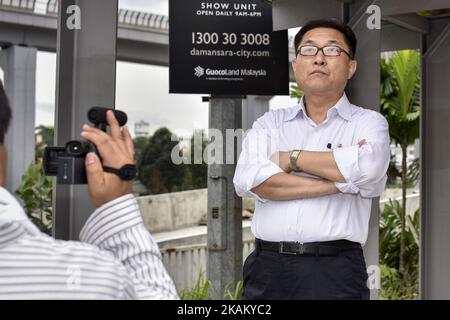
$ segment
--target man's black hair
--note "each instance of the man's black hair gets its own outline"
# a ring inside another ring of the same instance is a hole
[[[309,31],[313,29],[320,28],[327,28],[334,29],[342,33],[344,36],[345,41],[349,48],[351,57],[353,58],[355,57],[357,42],[356,37],[352,29],[347,25],[343,23],[336,19],[320,19],[318,20],[313,20],[306,23],[300,30],[296,35],[294,40],[295,46],[295,50],[297,50],[300,43],[304,35]]]
[[[8,129],[10,123],[11,117],[11,110],[9,104],[9,102],[4,89],[2,82],[0,80],[0,144],[3,144],[4,142],[5,135]]]

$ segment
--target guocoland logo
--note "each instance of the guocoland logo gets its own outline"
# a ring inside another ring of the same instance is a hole
[[[198,66],[194,68],[194,75],[198,77],[199,78],[205,75],[208,76],[251,76],[255,77],[266,76],[268,72],[264,69],[257,69],[259,70],[251,69],[215,69],[205,68],[201,66]]]

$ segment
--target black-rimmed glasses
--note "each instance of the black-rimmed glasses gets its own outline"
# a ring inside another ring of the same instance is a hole
[[[312,45],[303,45],[296,51],[296,55],[301,54],[299,55],[306,56],[314,56],[321,50],[324,55],[325,56],[329,57],[333,57],[340,56],[341,52],[343,52],[348,55],[352,60],[353,58],[347,51],[343,49],[338,46],[331,45],[322,47],[320,48],[316,46]]]

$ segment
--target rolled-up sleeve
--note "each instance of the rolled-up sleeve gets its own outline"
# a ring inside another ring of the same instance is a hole
[[[376,112],[370,112],[369,115],[360,121],[358,142],[365,139],[366,143],[362,146],[355,145],[347,147],[334,149],[333,154],[338,168],[347,182],[336,184],[336,187],[344,193],[360,193],[362,197],[371,198],[380,196],[384,189],[387,179],[387,174],[390,158],[390,143],[388,123],[382,115]]]
[[[96,246],[105,251],[111,252],[122,264],[125,268],[130,281],[125,282],[124,286],[129,289],[121,298],[133,298],[158,300],[165,299],[179,299],[173,281],[163,265],[161,254],[157,244],[144,225],[137,201],[133,195],[129,194],[116,199],[105,204],[99,208],[91,215],[80,233],[80,240]]]
[[[243,141],[242,147],[242,151],[239,157],[233,181],[235,188],[237,194],[242,197],[251,197],[264,202],[268,199],[262,198],[250,190],[259,185],[272,176],[279,173],[284,172],[280,167],[270,160],[270,156],[274,153],[278,151],[278,146],[279,132],[276,128],[271,126],[270,121],[270,114],[268,113],[257,120],[253,125],[252,129],[248,132]]]

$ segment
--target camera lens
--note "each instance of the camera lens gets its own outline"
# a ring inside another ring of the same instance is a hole
[[[101,115],[98,108],[93,108],[89,110],[88,114],[88,118],[91,122],[95,124],[102,120],[100,118]]]
[[[84,153],[84,147],[81,141],[71,141],[67,143],[66,148],[66,152],[71,155],[80,155]]]

